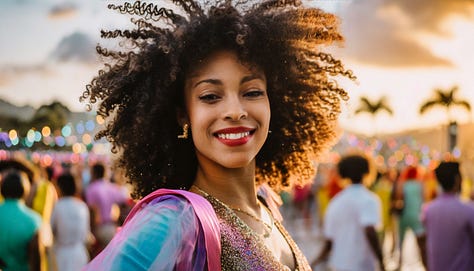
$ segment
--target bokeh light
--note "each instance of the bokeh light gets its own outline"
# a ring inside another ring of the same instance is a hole
[[[72,131],[71,127],[69,125],[65,125],[61,130],[61,133],[63,137],[67,137],[71,135]]]
[[[51,134],[51,130],[49,126],[44,126],[42,129],[41,134],[42,132],[43,137],[49,137]]]
[[[83,134],[85,130],[85,128],[83,123],[82,121],[80,122],[76,125],[76,132],[79,134]]]
[[[55,136],[55,142],[57,146],[62,147],[64,146],[66,142],[65,138],[61,136],[57,136],[56,138]]]
[[[35,152],[31,155],[31,158],[32,162],[36,164],[41,162],[41,155],[39,153]]]
[[[82,137],[82,142],[86,145],[91,144],[92,140],[91,136],[88,134],[84,134]]]
[[[90,120],[88,120],[85,125],[87,131],[93,131],[95,127],[94,121]]]
[[[29,148],[31,148],[33,146],[34,142],[35,141],[31,141],[27,139],[29,138],[24,138],[23,141],[23,145]]]
[[[13,130],[10,130],[8,134],[11,141],[12,141],[16,138],[18,138],[18,134],[16,130],[12,129]]]
[[[105,121],[103,117],[99,115],[98,116],[97,114],[96,119],[97,124],[102,125],[103,125]]]
[[[82,143],[75,143],[74,145],[73,143],[72,150],[75,154],[77,154],[82,153],[85,149],[85,145],[84,148]]]
[[[53,161],[53,158],[48,154],[47,154],[43,156],[41,162],[42,160],[42,164],[46,167],[51,166]]]
[[[42,137],[42,135],[39,131],[35,131],[34,140],[36,142],[40,142]]]
[[[27,140],[31,142],[34,142],[35,140],[35,131],[31,129],[27,132]]]
[[[19,144],[19,142],[20,142],[18,137],[13,138],[15,139],[11,139],[11,144],[15,146]]]

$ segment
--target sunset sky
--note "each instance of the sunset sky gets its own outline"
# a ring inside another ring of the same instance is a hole
[[[448,119],[442,110],[433,110],[422,116],[417,115],[420,105],[431,96],[435,88],[448,89],[455,85],[459,86],[458,98],[467,99],[474,107],[474,0],[316,0],[307,3],[338,14],[341,19],[343,33],[346,38],[345,46],[331,50],[358,76],[358,82],[340,81],[350,93],[351,99],[345,106],[340,125],[349,130],[368,134],[400,131],[444,124]],[[1,0],[0,7],[0,97],[18,105],[30,104],[36,107],[58,99],[74,111],[84,111],[84,105],[79,103],[78,97],[99,66],[96,59],[94,48],[99,41],[99,30],[129,25],[127,17],[108,10],[105,6],[111,1],[51,0]],[[374,120],[367,114],[353,115],[361,95],[375,100],[385,95],[394,111],[394,116],[382,113]],[[473,114],[455,109],[454,114],[459,122],[471,122]]]

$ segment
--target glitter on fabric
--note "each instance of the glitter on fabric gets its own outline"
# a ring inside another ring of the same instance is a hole
[[[204,196],[212,205],[217,215],[219,222],[221,234],[221,244],[222,250],[221,259],[222,271],[241,271],[245,270],[260,271],[287,271],[291,269],[278,261],[264,243],[263,238],[253,230],[227,206],[217,199],[206,193]],[[293,240],[280,222],[274,219],[275,226],[281,233],[292,250],[296,265],[295,271],[310,271],[311,269],[306,259]]]

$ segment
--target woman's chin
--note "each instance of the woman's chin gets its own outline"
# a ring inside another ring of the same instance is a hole
[[[235,169],[244,168],[250,166],[252,163],[252,161],[244,160],[246,161],[226,161],[226,163],[221,164],[222,167],[230,169]]]

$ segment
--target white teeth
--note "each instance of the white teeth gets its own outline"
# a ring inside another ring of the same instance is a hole
[[[221,134],[217,134],[218,138],[223,139],[229,139],[233,140],[242,138],[250,135],[250,132],[245,132],[243,133],[239,133]]]

